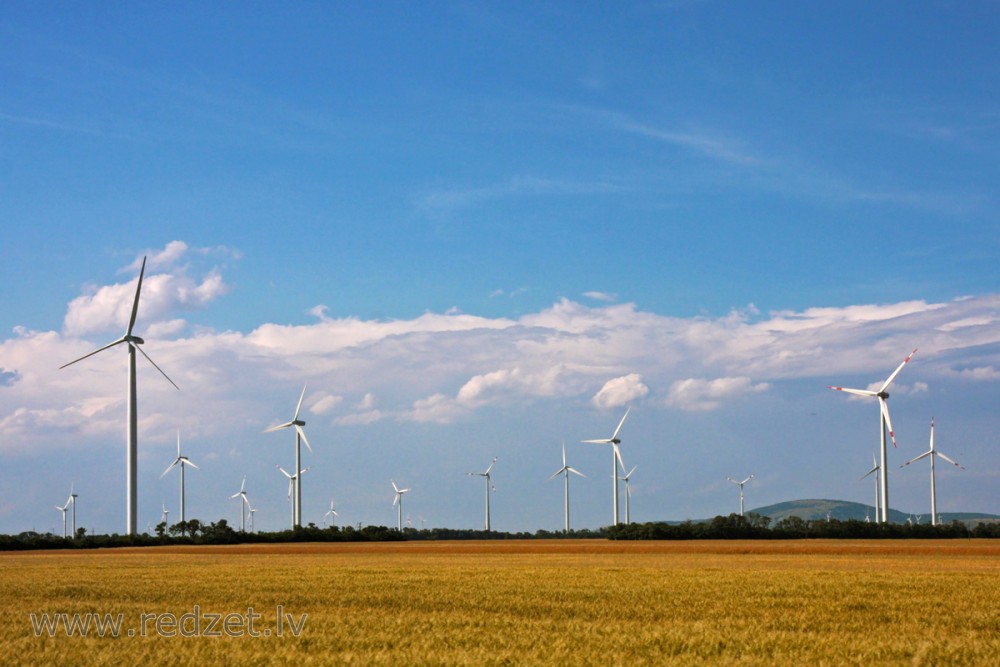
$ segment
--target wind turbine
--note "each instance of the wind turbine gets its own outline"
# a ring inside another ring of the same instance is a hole
[[[930,449],[926,452],[900,466],[901,468],[926,457],[930,457],[931,467],[931,511],[932,525],[936,526],[938,523],[938,519],[936,507],[935,464],[935,458],[939,457],[959,468],[964,469],[964,467],[940,452],[935,450],[934,443],[934,421],[932,417],[931,423],[930,442]]]
[[[301,460],[300,456],[301,442],[305,443],[311,454],[313,453],[310,445],[303,429],[305,422],[299,419],[299,415],[304,397],[306,385],[304,385],[293,419],[288,422],[268,428],[264,432],[272,432],[291,427],[294,427],[296,434],[295,457],[295,470],[301,470]],[[294,484],[295,494],[295,498],[293,504],[293,528],[301,526],[301,487],[300,480],[297,478]]]
[[[626,496],[626,525],[630,525],[630,491],[629,480],[631,476],[636,470],[637,466],[635,466],[625,475],[617,479],[625,482]]]
[[[257,509],[251,507],[248,500],[247,503],[247,508],[249,516],[250,522],[250,532],[253,533],[254,531],[254,515]]]
[[[618,446],[621,441],[618,436],[621,429],[630,412],[630,408],[628,408],[611,438],[607,439],[585,440],[581,442],[585,443],[600,444],[610,444],[613,446],[612,467],[613,497],[614,525],[618,525],[619,511],[619,504],[618,481],[617,475],[619,463],[624,471],[624,465],[621,461],[620,451]]]
[[[732,478],[727,476],[727,480],[733,483],[738,485],[740,489],[740,516],[742,517],[744,514],[744,485],[751,480],[755,476],[751,474],[748,477],[741,481],[738,481]]]
[[[63,538],[66,539],[67,535],[67,513],[69,508],[70,502],[68,499],[66,503],[63,507],[55,506],[55,509],[62,512],[63,534]]]
[[[875,483],[875,501],[876,523],[878,522],[879,508],[879,499],[880,495],[879,486],[879,479],[876,474]],[[860,479],[862,480],[869,476],[879,471],[880,467],[875,455],[873,452],[873,468]],[[867,520],[867,513],[866,518]]]
[[[466,474],[469,476],[480,476],[484,478],[485,484],[485,529],[488,533],[491,529],[490,514],[490,490],[496,491],[495,485],[491,485],[491,472],[497,460],[495,456],[493,460],[485,472],[471,472]]]
[[[71,483],[71,491],[66,504],[72,504],[72,538],[76,539],[77,530],[76,523],[76,511],[78,494],[75,493],[73,483]]]
[[[298,483],[301,475],[307,472],[310,468],[308,467],[300,470],[298,474],[293,475],[284,470],[281,466],[275,465],[276,468],[289,479],[288,499],[292,499],[293,488],[298,488]],[[296,506],[293,502],[293,529],[296,525]]]
[[[881,499],[882,506],[881,519],[883,523],[888,522],[889,507],[887,465],[887,451],[885,433],[887,429],[895,449],[896,443],[889,413],[887,402],[889,395],[886,391],[899,373],[917,351],[916,347],[883,383],[878,391],[845,388],[837,386],[831,386],[827,388],[867,397],[878,397],[881,417],[880,426],[880,444],[881,458],[880,465]]]
[[[197,469],[200,468],[187,457],[182,455],[180,441],[180,433],[178,429],[177,440],[177,456],[173,462],[164,470],[160,477],[161,479],[176,466],[180,465],[180,523],[182,527],[182,536],[184,533],[185,511],[185,466],[189,465]]]
[[[146,257],[144,257],[141,268],[129,321],[124,335],[115,341],[106,345],[60,367],[62,369],[105,350],[123,343],[127,343],[128,353],[127,429],[126,473],[127,479],[126,534],[133,535],[137,533],[137,414],[135,350],[138,350],[176,389],[180,389],[149,356],[140,346],[146,342],[141,338],[132,334],[138,308]]]
[[[335,509],[334,505],[334,501],[335,500],[331,499],[330,504],[330,508],[328,512],[324,514],[324,517],[330,516],[331,526],[335,526],[335,521],[338,514]]]
[[[241,532],[245,532],[246,512],[245,507],[249,507],[249,502],[246,495],[245,486],[246,477],[244,475],[241,485],[241,489],[236,493],[230,496],[230,499],[241,498]]]
[[[165,525],[169,525],[168,520],[169,511],[161,500],[162,511],[161,522],[165,524]]]
[[[412,489],[409,488],[399,489],[393,480],[390,480],[395,491],[395,497],[393,502],[393,506],[398,506],[398,531],[402,533],[402,495]]]
[[[586,476],[581,473],[567,464],[565,446],[565,442],[562,445],[562,456],[563,466],[549,477],[547,481],[550,481],[562,473],[565,477],[564,481],[565,489],[565,515],[564,530],[567,534],[570,530],[569,488],[569,472],[585,478]]]

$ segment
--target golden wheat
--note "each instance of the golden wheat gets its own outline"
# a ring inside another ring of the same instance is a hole
[[[942,542],[713,542],[617,543],[598,541],[514,541],[378,544],[266,545],[166,548],[0,555],[0,663],[33,665],[206,664],[272,665],[379,664],[864,664],[993,664],[1000,651],[1000,545],[994,541]],[[258,629],[275,629],[278,604],[295,619],[308,615],[299,636],[242,637],[120,636],[34,636],[29,613],[122,613],[124,630],[138,627],[141,614],[189,614],[196,604],[203,613],[261,613]]]

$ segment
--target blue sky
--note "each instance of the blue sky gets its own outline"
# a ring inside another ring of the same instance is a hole
[[[273,466],[291,467],[291,439],[259,431],[289,416],[305,381],[308,430],[317,451],[304,482],[304,519],[318,522],[333,495],[346,522],[393,522],[390,477],[411,487],[406,511],[432,525],[478,526],[481,520],[481,486],[463,475],[498,457],[493,524],[501,530],[559,527],[561,488],[543,480],[560,465],[559,442],[607,436],[630,404],[623,454],[633,476],[633,516],[639,520],[694,518],[732,511],[738,499],[724,478],[754,473],[748,507],[807,496],[869,501],[871,487],[860,482],[877,440],[877,409],[826,390],[828,384],[864,387],[886,377],[912,348],[921,348],[892,391],[897,465],[926,450],[930,417],[937,417],[938,446],[969,469],[938,472],[940,509],[999,512],[996,399],[1000,385],[1000,246],[996,186],[1000,153],[1000,9],[993,3],[903,5],[895,3],[441,3],[301,3],[292,11],[272,5],[7,5],[0,9],[0,279],[0,479],[0,532],[55,528],[70,482],[81,492],[81,522],[105,533],[124,525],[124,354],[108,353],[56,374],[56,367],[120,335],[141,256],[150,256],[137,328],[149,353],[183,388],[175,393],[148,365],[140,368],[140,524],[158,518],[161,499],[176,512],[176,479],[159,480],[180,427],[189,457],[205,465],[189,477],[190,511],[203,519],[238,516],[227,499],[246,473],[260,528],[287,524],[286,483]],[[573,485],[575,525],[597,527],[610,521],[607,455],[583,445],[570,445],[570,464],[589,475]],[[928,514],[926,470],[892,468],[892,507]]]

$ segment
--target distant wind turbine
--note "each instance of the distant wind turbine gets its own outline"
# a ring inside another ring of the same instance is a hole
[[[169,525],[168,520],[169,511],[161,500],[162,511],[161,522],[168,526]]]
[[[828,388],[856,395],[868,397],[878,397],[880,412],[880,448],[881,454],[880,469],[881,491],[881,516],[880,521],[884,523],[888,521],[889,507],[887,465],[887,451],[885,434],[887,429],[894,447],[896,447],[896,443],[889,413],[887,401],[889,395],[886,391],[899,373],[917,351],[916,347],[883,383],[878,391],[846,388],[832,385]]]
[[[497,460],[495,456],[493,460],[485,472],[470,472],[466,475],[473,476],[480,476],[484,478],[485,484],[485,529],[488,533],[491,529],[490,514],[490,496],[491,486],[494,493],[496,489],[495,485],[491,485],[491,472]]]
[[[244,476],[241,485],[241,489],[229,497],[231,499],[241,498],[240,508],[241,506],[241,532],[245,532],[246,526],[246,509],[250,504],[247,498],[245,487],[246,476]]]
[[[607,439],[584,440],[583,443],[602,444],[611,444],[613,448],[612,465],[613,499],[613,525],[618,525],[619,521],[619,494],[617,473],[619,463],[624,470],[624,465],[621,461],[620,451],[618,446],[621,441],[618,436],[622,427],[630,412],[630,408],[628,408],[611,438]]]
[[[572,467],[568,466],[566,457],[565,442],[562,445],[562,458],[563,466],[549,477],[547,481],[550,481],[562,473],[564,475],[565,497],[565,512],[564,531],[568,533],[570,530],[570,516],[569,493],[569,472],[585,478],[587,477]]]
[[[631,476],[636,470],[637,466],[634,466],[628,473],[618,479],[625,482],[626,504],[626,525],[630,525],[630,490],[629,481]]]
[[[938,525],[939,519],[937,512],[936,505],[935,466],[935,458],[939,457],[959,468],[963,469],[965,468],[939,451],[935,450],[934,439],[934,421],[933,417],[931,421],[930,442],[930,449],[926,452],[900,466],[901,468],[926,457],[930,457],[931,469],[931,513],[932,525]]]
[[[335,521],[338,514],[335,509],[335,504],[332,498],[330,502],[330,507],[327,513],[324,514],[324,517],[330,516],[331,526],[335,526]]]
[[[751,474],[746,478],[741,481],[738,481],[732,478],[727,476],[727,480],[739,486],[740,490],[740,516],[744,516],[744,485],[751,480],[755,476]]]
[[[311,453],[313,453],[310,445],[303,429],[305,422],[299,419],[299,415],[306,390],[306,385],[304,385],[293,419],[291,421],[268,428],[263,432],[272,432],[291,427],[294,427],[296,433],[295,456],[295,470],[301,470],[301,457],[300,455],[301,443],[304,442]],[[294,485],[295,497],[293,504],[293,528],[301,526],[301,480],[297,478]]]
[[[64,506],[55,506],[56,511],[61,511],[62,515],[63,531],[63,538],[65,539],[67,536],[67,514],[71,500],[67,500]]]
[[[187,457],[181,454],[180,433],[178,429],[177,438],[177,456],[174,460],[163,472],[160,477],[161,479],[176,466],[180,465],[180,523],[182,527],[182,536],[184,533],[184,522],[186,521],[185,508],[185,466],[189,465],[197,469],[200,469]]]
[[[71,537],[76,540],[77,528],[76,524],[77,502],[78,494],[75,493],[73,483],[71,483],[71,491],[67,501],[67,505],[72,504],[72,511],[71,515],[72,519],[72,530]]]
[[[878,519],[880,491],[879,488],[879,478],[876,474],[875,481],[875,504],[874,506],[876,514],[876,523]],[[860,479],[862,480],[871,475],[878,472],[880,470],[880,466],[874,453],[873,454],[873,468]],[[866,522],[867,520],[867,512],[866,514]]]
[[[60,370],[98,353],[123,343],[127,343],[129,356],[128,369],[127,415],[127,443],[126,460],[127,491],[126,514],[126,535],[133,535],[137,533],[137,411],[135,350],[138,349],[143,355],[175,388],[179,388],[149,356],[140,346],[146,342],[141,338],[132,334],[137,314],[146,258],[144,256],[141,268],[129,321],[125,333],[121,338],[60,367]]]
[[[308,467],[300,470],[298,474],[294,475],[286,471],[280,466],[276,465],[275,467],[289,480],[288,499],[292,500],[293,489],[297,488],[300,477],[311,469]],[[295,506],[293,501],[293,530],[296,525]]]
[[[393,506],[398,506],[398,531],[402,533],[402,495],[412,490],[409,488],[402,489],[398,488],[394,481],[390,479],[395,492],[395,497],[393,502]]]
[[[253,533],[254,531],[254,514],[258,510],[249,505],[251,504],[247,500],[247,508],[249,516],[250,528],[250,532]]]

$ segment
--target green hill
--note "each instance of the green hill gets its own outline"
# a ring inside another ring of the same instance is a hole
[[[874,522],[875,512],[873,506],[849,501],[822,499],[804,499],[784,502],[757,508],[747,511],[770,517],[773,524],[789,516],[797,516],[805,520],[823,520],[828,518],[840,520],[865,520],[866,515]],[[956,520],[972,525],[984,521],[990,522],[1000,520],[1000,515],[966,512],[940,513],[941,521],[946,524]],[[896,523],[904,523],[912,517],[915,522],[918,516],[890,509],[890,521]],[[920,517],[920,523],[930,523],[930,516],[928,512]]]

